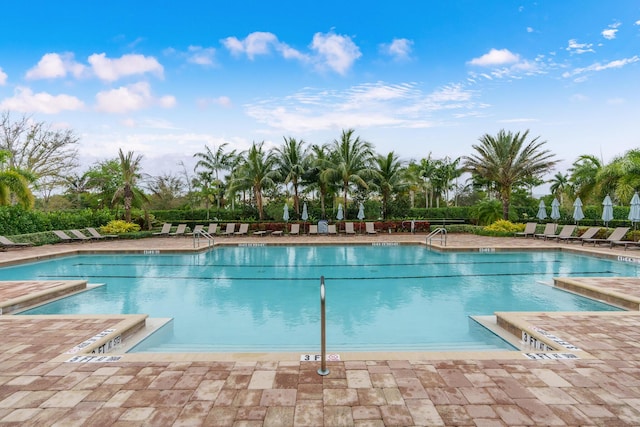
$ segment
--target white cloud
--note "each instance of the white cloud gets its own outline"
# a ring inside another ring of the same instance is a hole
[[[34,113],[55,114],[67,110],[81,110],[84,106],[83,102],[77,98],[73,96],[63,94],[59,95],[52,95],[46,92],[34,93],[30,88],[22,87],[17,87],[13,97],[7,98],[0,103],[0,110],[10,110],[28,113]]]
[[[395,38],[390,44],[380,44],[380,51],[384,54],[392,57],[397,60],[404,60],[409,59],[412,52],[413,41],[403,38],[399,39]]]
[[[592,47],[594,45],[587,43],[578,43],[576,39],[571,39],[568,43],[566,50],[572,53],[581,54],[591,52],[595,52]]]
[[[326,34],[316,33],[311,44],[311,48],[317,53],[319,62],[318,64],[320,68],[328,67],[339,74],[344,75],[351,67],[355,61],[362,56],[361,52],[355,43],[347,36],[338,35],[331,32]]]
[[[216,52],[214,48],[205,48],[198,46],[189,46],[187,56],[187,61],[194,64],[201,65],[209,66],[214,64],[215,52]]]
[[[640,61],[640,56],[636,55],[635,56],[618,60],[611,61],[607,63],[603,64],[599,63],[595,63],[587,67],[581,68],[577,68],[569,72],[565,72],[562,76],[565,78],[573,77],[574,76],[591,72],[597,72],[606,70],[610,69],[621,68],[629,64],[634,63]],[[583,81],[587,78],[585,77],[579,79],[581,80],[576,79],[576,81]]]
[[[35,67],[28,70],[25,77],[29,80],[42,79],[48,79],[63,78],[70,74],[77,78],[82,76],[86,68],[85,66],[75,61],[72,53],[67,52],[62,54],[54,53],[48,53],[43,56]]]
[[[639,20],[634,23],[636,25],[640,25],[640,20]]]
[[[610,25],[609,26],[609,27],[601,32],[602,36],[606,39],[610,40],[615,39],[618,28],[621,24],[619,23],[615,23]]]
[[[128,54],[116,59],[107,58],[105,53],[91,55],[88,59],[96,76],[102,80],[110,82],[115,81],[123,77],[148,73],[153,73],[162,78],[164,70],[161,64],[155,58],[137,54]]]
[[[1,66],[0,68],[0,86],[4,86],[5,85],[8,78],[8,76],[3,70]]]
[[[308,56],[280,41],[273,33],[267,32],[255,32],[248,35],[243,41],[235,37],[228,37],[222,40],[222,44],[235,56],[246,55],[250,60],[254,60],[256,56],[263,55],[269,55],[274,51],[278,53],[285,59],[296,59],[304,62],[309,60]]]
[[[216,98],[201,98],[197,100],[197,104],[199,108],[203,109],[207,108],[211,105],[216,105],[227,108],[232,108],[232,102],[230,98],[226,96],[221,96]]]
[[[518,62],[520,59],[519,55],[515,54],[511,52],[507,49],[500,49],[500,50],[492,48],[489,52],[481,56],[482,57],[472,59],[472,60],[468,62],[472,65],[481,66],[486,66],[488,67],[492,66],[509,64]]]
[[[99,111],[111,113],[124,113],[143,109],[158,106],[165,108],[172,108],[176,103],[176,99],[172,96],[154,97],[151,92],[150,85],[146,82],[141,82],[106,91],[99,92],[96,96],[97,103],[96,108]]]
[[[527,27],[526,30],[528,33],[533,33],[534,31],[535,30],[531,27]]]

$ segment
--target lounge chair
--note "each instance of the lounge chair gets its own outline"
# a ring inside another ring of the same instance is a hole
[[[32,246],[32,244],[30,243],[26,243],[14,242],[4,236],[0,236],[0,246],[7,248],[18,247],[23,247]]]
[[[186,233],[186,224],[179,224],[175,232],[169,233],[170,236],[184,236]]]
[[[300,224],[296,224],[298,223],[294,224],[291,224],[290,230],[289,233],[291,235],[299,235],[300,233]]]
[[[77,238],[79,240],[91,240],[91,238],[87,236],[83,233],[80,231],[76,229],[71,229],[73,230],[69,230],[73,237]]]
[[[217,234],[218,224],[216,223],[210,223],[207,230],[208,234],[213,235]]]
[[[158,236],[168,236],[171,230],[172,224],[170,223],[164,223],[162,228],[160,232],[154,232],[153,235]]]
[[[550,235],[554,235],[556,232],[557,224],[553,223],[546,223],[544,229],[542,233],[536,233],[534,234],[534,238],[545,238],[545,236]]]
[[[263,237],[264,236],[268,233],[267,232],[266,230],[257,230],[259,231],[254,231],[253,234],[254,235]]]
[[[233,234],[238,235],[247,235],[248,231],[248,224],[244,223],[242,224],[240,224],[239,231],[238,231]]]
[[[70,242],[88,240],[88,238],[81,238],[67,235],[64,231],[58,230],[53,230],[53,232],[61,241],[66,242]]]
[[[525,228],[522,232],[516,232],[515,234],[516,238],[518,236],[522,236],[526,238],[528,236],[534,237],[536,229],[537,223],[533,222],[530,222],[526,223]]]
[[[328,225],[328,234],[331,235],[337,235],[337,231],[336,226],[335,224],[330,224],[332,225]]]
[[[194,226],[193,230],[189,233],[186,233],[190,235],[195,235],[200,234],[200,232],[204,231],[204,226],[200,224],[198,224]]]
[[[226,228],[226,230],[222,233],[220,233],[224,236],[230,236],[235,234],[235,223],[227,223]]]
[[[308,234],[311,235],[317,235],[318,233],[318,226],[315,224],[310,224],[309,226],[309,230]]]
[[[575,241],[581,241],[584,239],[588,239],[592,238],[599,232],[600,228],[601,227],[589,227],[584,233],[579,236],[558,237],[558,241],[572,242]]]
[[[88,231],[92,238],[97,239],[113,238],[117,238],[119,236],[114,234],[112,235],[104,235],[98,232],[95,228],[91,227],[87,227],[87,231]]]
[[[564,225],[559,234],[545,234],[544,237],[545,240],[550,239],[554,239],[558,240],[567,237],[571,237],[577,227],[576,225]]]
[[[353,222],[346,222],[345,225],[345,234],[349,235],[350,234],[355,235],[354,224]]]
[[[582,240],[582,246],[586,243],[592,243],[596,246],[602,243],[606,243],[613,247],[613,242],[617,242],[621,241],[624,236],[626,235],[630,228],[628,227],[617,227],[608,237],[604,239],[592,238]]]
[[[365,225],[365,230],[367,234],[377,234],[377,232],[374,227],[374,223],[372,222],[366,222]]]

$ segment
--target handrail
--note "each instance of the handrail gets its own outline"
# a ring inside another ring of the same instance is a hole
[[[321,367],[317,371],[318,375],[325,376],[330,373],[326,366],[326,331],[325,302],[325,291],[324,276],[321,276],[320,296],[321,318]]]
[[[438,235],[440,235],[440,243],[444,246],[446,246],[447,235],[447,231],[446,228],[440,227],[438,227],[429,233],[426,238],[426,244],[431,247],[433,238],[437,236]]]
[[[204,230],[199,230],[193,233],[193,241],[194,249],[196,246],[196,242],[198,248],[200,245],[200,238],[201,236],[207,239],[208,241],[208,246],[210,247],[212,246],[214,242],[214,238],[211,234]]]

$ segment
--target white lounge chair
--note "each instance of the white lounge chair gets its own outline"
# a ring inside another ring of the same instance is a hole
[[[308,234],[311,235],[317,235],[318,233],[318,226],[315,224],[310,224],[309,226],[309,230]]]
[[[184,236],[186,233],[186,224],[179,224],[175,232],[169,233],[170,236]]]
[[[576,225],[564,225],[559,234],[545,234],[544,237],[545,240],[550,239],[554,239],[559,240],[559,239],[572,236],[574,232],[577,227]]]
[[[234,223],[227,223],[226,228],[226,230],[221,234],[224,236],[230,236],[235,234],[235,228],[236,224]]]
[[[300,224],[294,223],[296,224],[291,224],[291,225],[289,233],[291,235],[299,235],[300,233]]]
[[[168,236],[171,230],[172,224],[170,223],[164,223],[162,228],[160,232],[154,232],[153,235],[156,236]]]
[[[238,231],[233,234],[237,235],[247,235],[248,231],[248,224],[244,223],[242,225],[241,223]]]
[[[350,235],[348,234],[354,235],[356,234],[354,229],[354,225],[353,222],[346,222],[345,225],[345,234]]]
[[[372,222],[366,222],[365,225],[365,230],[367,234],[377,234],[377,232],[374,227],[374,223]]]
[[[328,234],[331,235],[337,235],[337,231],[336,226],[335,224],[330,224],[332,225],[328,225]]]
[[[547,223],[542,233],[536,233],[534,234],[534,238],[545,238],[545,236],[555,234],[556,230],[557,224],[553,223]]]
[[[534,237],[536,229],[537,223],[533,222],[530,222],[526,223],[524,231],[515,233],[515,236],[522,236],[526,238],[528,236]]]
[[[581,241],[585,239],[590,239],[594,237],[599,231],[601,227],[589,227],[584,233],[579,236],[576,236],[558,237],[558,241],[572,242],[575,241]]]
[[[207,230],[208,234],[212,235],[212,236],[216,234],[218,229],[218,224],[216,223],[210,223]]]

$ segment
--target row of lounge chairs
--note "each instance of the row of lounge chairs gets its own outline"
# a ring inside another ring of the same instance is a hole
[[[187,228],[186,224],[179,224],[174,232],[171,232],[173,225],[170,223],[165,223],[160,231],[152,234],[156,236],[180,236],[195,235],[199,233],[206,233],[212,236],[218,235],[223,236],[235,236],[248,235],[249,224],[241,223],[238,230],[236,232],[236,223],[228,223],[224,231],[218,234],[218,223],[210,223],[208,227],[205,231],[204,225],[195,225],[192,232],[187,232]],[[282,235],[284,231],[278,230],[273,231],[263,230],[253,232],[254,235],[263,236],[270,233],[275,236]],[[300,224],[295,223],[290,225],[288,235],[300,235]],[[345,222],[345,234],[350,235],[356,235],[353,222]],[[374,222],[369,222],[365,223],[365,234],[376,234],[377,232],[374,228]],[[317,224],[309,224],[309,235],[315,235],[319,234]],[[328,235],[338,235],[336,224],[328,225]]]
[[[100,239],[115,238],[119,236],[115,235],[103,235],[93,227],[87,227],[86,230],[88,235],[77,229],[69,230],[69,234],[61,230],[53,230],[52,233],[62,242],[72,242],[94,240]],[[15,242],[4,236],[0,236],[0,248],[3,249],[33,246],[33,243],[21,242]]]
[[[573,235],[578,226],[574,225],[567,225],[563,226],[560,232],[556,233],[557,224],[551,223],[546,223],[543,233],[536,233],[536,229],[537,223],[531,222],[525,225],[525,231],[516,233],[516,236],[518,236],[548,239],[552,239],[561,242],[579,242],[583,245],[590,244],[597,246],[601,244],[608,244],[610,248],[617,246],[624,246],[625,250],[630,247],[640,247],[640,242],[632,241],[623,239],[630,229],[629,227],[616,227],[609,236],[605,238],[598,238],[594,237],[600,232],[601,227],[590,227],[579,236]]]

